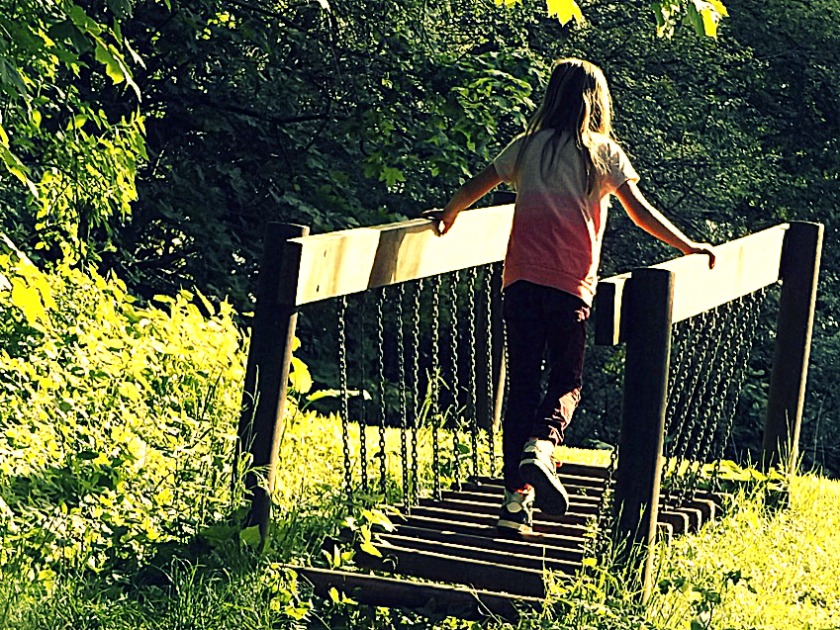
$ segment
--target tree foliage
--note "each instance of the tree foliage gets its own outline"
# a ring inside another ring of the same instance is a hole
[[[58,256],[85,254],[88,244],[108,240],[113,230],[113,219],[127,217],[137,197],[134,178],[138,161],[145,158],[142,118],[135,107],[141,95],[128,66],[141,62],[119,27],[131,7],[125,0],[113,0],[93,11],[72,2],[10,1],[0,1],[0,92],[4,96],[0,112],[0,161],[13,179],[0,179],[0,225],[26,243],[52,249]],[[121,110],[106,111],[104,96],[116,86],[120,90]]]
[[[835,211],[840,194],[838,158],[840,72],[836,0],[801,2],[731,0],[727,3],[674,0],[650,5],[646,0],[532,3],[461,0],[433,3],[357,0],[341,3],[244,0],[100,1],[80,3],[0,0],[0,87],[3,91],[0,155],[10,176],[0,180],[0,225],[28,251],[43,247],[45,259],[81,254],[124,277],[133,290],[147,297],[194,286],[211,296],[229,296],[238,309],[248,311],[263,230],[268,221],[302,222],[317,231],[385,222],[442,204],[462,180],[485,164],[521,128],[539,98],[553,57],[576,54],[603,66],[613,89],[619,138],[642,175],[642,188],[663,210],[693,234],[719,242],[785,219],[823,220],[828,227],[815,361],[828,355],[838,336]],[[669,251],[644,238],[617,212],[608,226],[604,274],[663,258]],[[831,384],[838,377],[822,360],[813,394],[834,410]],[[698,37],[681,22],[714,37]]]

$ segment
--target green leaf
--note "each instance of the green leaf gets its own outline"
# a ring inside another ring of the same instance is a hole
[[[384,181],[389,188],[394,186],[398,182],[405,182],[405,176],[401,170],[393,167],[383,167],[379,177],[380,181]]]
[[[31,326],[35,326],[39,322],[45,322],[48,318],[42,301],[40,292],[34,287],[28,285],[18,278],[12,278],[12,286],[11,301],[13,305],[21,310],[27,322]]]
[[[255,549],[259,547],[261,543],[261,539],[259,526],[255,525],[244,529],[239,532],[239,538],[242,543],[251,548]]]
[[[574,0],[546,0],[547,4],[547,12],[550,17],[557,17],[561,24],[565,25],[573,19],[579,24],[584,24],[584,18],[579,6]]]
[[[126,75],[121,64],[120,64],[115,56],[104,43],[97,42],[95,56],[96,60],[103,64],[106,68],[106,72],[116,85],[126,80]]]
[[[301,394],[305,394],[309,392],[314,384],[308,368],[302,360],[296,357],[292,357],[291,362],[292,369],[290,373],[289,378],[292,388],[297,392]]]
[[[382,558],[382,554],[371,542],[365,542],[360,545],[360,549],[364,552],[375,557]]]

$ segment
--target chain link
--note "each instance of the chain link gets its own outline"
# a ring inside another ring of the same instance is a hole
[[[439,501],[442,497],[441,486],[441,470],[439,432],[440,417],[440,388],[439,384],[440,360],[440,310],[441,276],[433,276],[431,286],[432,290],[431,297],[432,303],[431,312],[431,352],[432,362],[429,376],[430,388],[434,413],[432,424],[433,478],[433,486],[434,498]]]
[[[489,455],[489,476],[496,476],[495,435],[495,409],[494,386],[494,352],[493,299],[493,281],[494,265],[489,265],[484,267],[484,284],[483,291],[485,298],[486,333],[488,341],[487,346],[488,350],[486,360],[486,399],[488,426],[487,435]]]
[[[474,266],[468,270],[467,306],[468,322],[469,362],[468,384],[469,406],[467,417],[470,429],[470,442],[472,473],[472,478],[477,479],[480,473],[479,468],[479,442],[477,408],[476,375],[477,364],[476,349],[476,319],[475,298],[477,287],[477,270]]]
[[[385,287],[376,292],[376,332],[378,361],[377,362],[378,369],[379,403],[378,407],[379,415],[379,451],[377,455],[379,459],[380,491],[384,496],[387,490],[386,433],[385,427],[386,419],[386,385],[384,369],[385,360],[384,323],[383,305],[385,297]]]
[[[733,389],[734,393],[729,413],[725,414],[721,435],[716,454],[715,462],[711,477],[711,489],[715,491],[719,490],[719,481],[721,461],[734,423],[734,417],[737,410],[738,397],[742,389],[746,376],[749,358],[756,338],[761,316],[766,308],[768,289],[765,287],[748,296],[746,309],[748,313],[747,320],[739,348],[739,353],[735,361],[739,368],[735,376],[736,385]]]
[[[396,311],[396,353],[400,431],[400,446],[402,477],[402,491],[403,501],[408,511],[410,502],[409,497],[410,493],[409,486],[409,469],[407,439],[408,424],[407,419],[407,386],[406,382],[404,332],[404,309],[405,289],[404,284],[398,284],[397,288]]]
[[[341,415],[342,439],[344,462],[344,479],[347,496],[351,495],[353,487],[352,476],[352,468],[349,435],[348,429],[349,421],[349,413],[347,379],[346,332],[346,321],[347,297],[341,297],[337,302],[338,347],[339,375],[339,385],[341,401]]]
[[[459,433],[461,429],[460,390],[459,377],[459,329],[457,299],[457,290],[460,279],[460,271],[455,271],[450,276],[450,307],[451,321],[450,325],[451,331],[450,336],[451,348],[452,382],[453,414],[454,423],[453,430],[453,470],[455,487],[459,490],[461,489],[461,449]]]
[[[718,308],[718,317],[724,322],[718,335],[719,343],[719,350],[715,364],[715,383],[709,388],[701,432],[698,440],[699,445],[687,471],[686,478],[681,498],[683,503],[695,497],[701,470],[714,440],[722,404],[725,402],[728,387],[731,383],[736,366],[734,360],[737,353],[735,347],[740,337],[739,321],[735,302],[730,302]],[[740,304],[740,298],[736,303]]]
[[[411,502],[416,505],[419,497],[418,450],[418,432],[423,402],[420,391],[420,330],[421,296],[425,283],[420,278],[413,286],[412,329],[411,327],[413,352],[412,373],[413,416],[411,431],[412,492]]]
[[[366,322],[369,299],[369,293],[365,292],[360,296],[361,306],[359,314],[359,338],[357,343],[358,361],[360,374],[358,391],[360,411],[359,430],[361,476],[362,490],[366,495],[369,491],[367,461],[367,440],[366,431],[368,424],[368,407],[365,397],[365,390],[368,382],[367,363],[365,355],[365,350],[367,338],[366,329]]]

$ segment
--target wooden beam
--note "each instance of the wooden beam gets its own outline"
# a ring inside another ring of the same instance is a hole
[[[296,308],[289,302],[288,295],[293,294],[299,275],[299,250],[288,246],[288,239],[308,233],[309,227],[272,223],[267,229],[259,275],[256,308],[249,349],[238,431],[237,456],[245,452],[251,453],[251,461],[245,481],[246,488],[252,493],[252,504],[248,521],[259,526],[262,540],[266,541],[270,519],[270,493],[274,483],[279,443],[288,385],[292,347],[297,317]],[[267,479],[265,484],[259,484],[261,473]]]
[[[432,222],[426,219],[418,219],[368,228],[358,228],[304,237],[292,240],[300,249],[300,279],[293,302],[298,305],[363,291],[368,289],[417,279],[504,260],[513,217],[513,205],[483,208],[462,212],[450,232],[442,237],[438,235]]]
[[[652,586],[652,548],[656,538],[661,475],[671,338],[671,314],[674,274],[668,270],[647,268],[634,271],[626,292],[626,325],[627,343],[622,416],[615,490],[615,504],[618,539],[626,538],[633,543],[622,550],[624,562],[638,566],[644,602],[648,599]]]
[[[789,225],[782,224],[716,247],[717,261],[714,269],[709,269],[707,256],[699,254],[685,256],[653,266],[652,269],[663,269],[674,273],[674,302],[672,319],[674,323],[684,320],[775,283],[779,279],[783,244]]]
[[[625,284],[630,277],[629,272],[599,281],[594,304],[595,340],[596,345],[617,345],[622,341],[621,334],[621,319],[622,300]]]
[[[714,269],[708,269],[708,257],[698,254],[680,257],[649,267],[673,272],[675,276],[672,321],[679,322],[775,283],[779,280],[783,244],[789,224],[782,224],[716,247],[717,261]],[[600,345],[616,345],[626,338],[621,324],[623,296],[630,273],[600,280],[595,303],[595,342]]]
[[[823,236],[823,225],[814,223],[797,222],[791,224],[785,242],[782,269],[782,290],[780,300],[775,351],[763,440],[762,464],[768,469],[784,461],[789,472],[794,472],[797,465],[798,445],[803,412]]]
[[[492,615],[498,615],[510,621],[518,619],[520,609],[542,609],[544,599],[536,597],[513,596],[448,585],[427,584],[363,574],[286,565],[313,584],[314,590],[320,597],[327,598],[330,588],[335,588],[363,604],[386,606],[396,608],[422,609],[428,612],[455,616],[463,618],[480,618]]]

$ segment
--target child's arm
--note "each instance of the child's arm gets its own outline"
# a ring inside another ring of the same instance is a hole
[[[436,225],[440,235],[446,234],[452,226],[458,214],[463,210],[469,207],[502,182],[493,164],[490,164],[479,173],[463,184],[456,192],[440,213],[436,213],[430,216],[437,221]]]
[[[616,190],[616,194],[625,210],[634,223],[655,237],[687,254],[699,253],[706,254],[709,258],[709,267],[713,268],[715,264],[715,252],[710,244],[697,242],[690,239],[684,234],[646,200],[634,181],[628,180]]]

